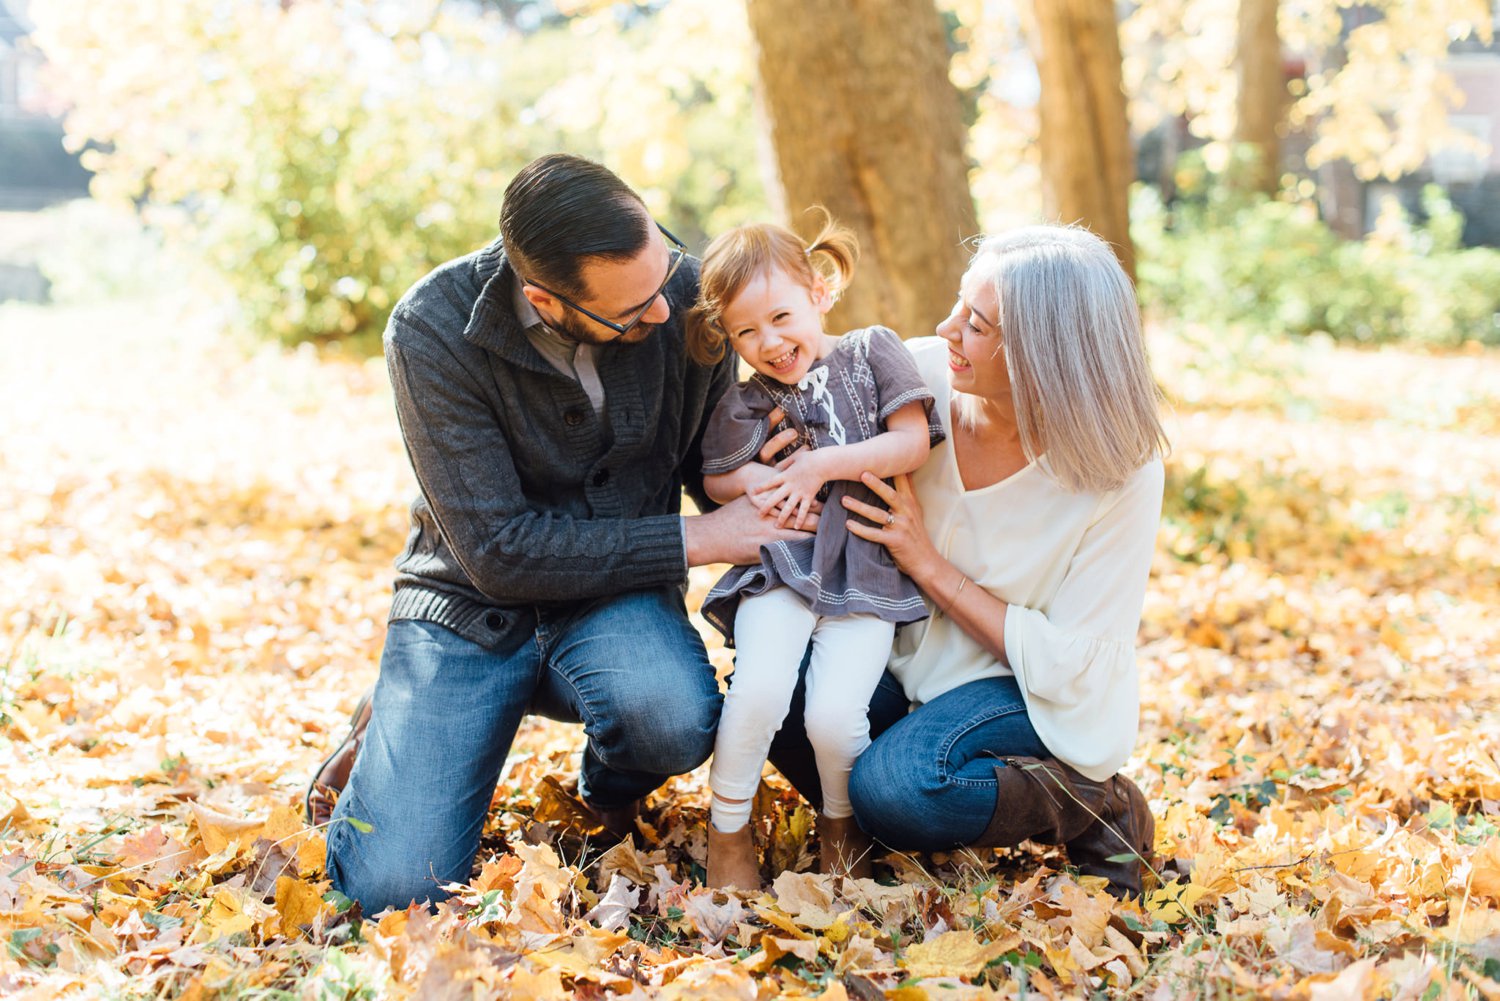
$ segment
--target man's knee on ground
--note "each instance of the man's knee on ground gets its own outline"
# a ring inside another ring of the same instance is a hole
[[[716,691],[711,697],[695,697],[689,693],[680,692],[657,699],[632,699],[628,704],[616,707],[612,723],[597,736],[594,744],[596,755],[608,766],[619,769],[670,774],[681,774],[692,770],[707,760],[713,749],[721,702]]]
[[[329,844],[327,867],[335,889],[360,903],[363,914],[368,917],[391,907],[402,909],[414,902],[436,902],[448,897],[441,887],[445,881],[434,875],[430,869],[418,869],[395,864],[363,864],[336,851],[334,842]]]

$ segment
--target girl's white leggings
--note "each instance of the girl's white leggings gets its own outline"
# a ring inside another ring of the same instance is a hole
[[[853,813],[848,798],[848,777],[854,761],[870,743],[867,709],[891,652],[895,625],[868,614],[834,617],[816,616],[796,593],[782,586],[740,601],[735,618],[736,664],[719,723],[710,777],[712,791],[727,800],[753,797],[773,738],[785,718],[809,638],[813,647],[806,688],[805,729],[815,753],[822,787],[824,817],[843,818]]]

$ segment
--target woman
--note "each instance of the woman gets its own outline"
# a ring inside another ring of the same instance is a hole
[[[1071,862],[1083,872],[1105,876],[1116,895],[1141,892],[1141,863],[1151,852],[1154,824],[1139,788],[1116,772],[1130,756],[1137,734],[1139,689],[1134,647],[1160,515],[1165,439],[1158,417],[1159,395],[1148,368],[1133,289],[1107,244],[1082,228],[1033,227],[983,241],[963,278],[958,303],[933,337],[909,342],[949,434],[918,472],[890,487],[868,474],[864,480],[889,505],[889,512],[849,498],[844,504],[869,522],[851,520],[850,531],[883,544],[933,607],[931,619],[902,628],[889,667],[914,709],[882,733],[854,766],[850,792],[856,816],[869,833],[891,848],[927,850],[1014,845],[1025,839],[1066,846]]]

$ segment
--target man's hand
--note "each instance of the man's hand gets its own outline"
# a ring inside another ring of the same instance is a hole
[[[780,527],[772,518],[763,517],[748,497],[740,497],[710,513],[683,518],[688,565],[695,566],[713,563],[754,564],[760,561],[760,547],[776,541],[794,541],[807,538],[816,527],[817,514],[809,514],[806,523],[808,531]]]

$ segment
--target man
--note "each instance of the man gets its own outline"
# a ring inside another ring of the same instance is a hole
[[[706,512],[712,507],[701,491],[700,437],[714,405],[733,379],[733,354],[711,368],[691,363],[683,349],[682,318],[697,294],[697,264],[674,237],[654,223],[640,198],[604,166],[559,153],[526,165],[505,190],[497,242],[439,268],[413,286],[392,314],[384,340],[401,432],[420,488],[398,573],[379,680],[349,739],[322,768],[308,797],[313,821],[324,820],[333,789],[347,781],[328,831],[328,869],[336,887],[371,912],[442,896],[443,883],[467,880],[498,775],[522,717],[529,711],[584,724],[587,739],[578,791],[608,826],[626,829],[639,800],[670,776],[699,766],[712,750],[720,698],[701,640],[687,619],[682,591],[690,564],[755,561],[761,544],[796,536],[761,518],[746,498],[696,517],[678,514],[684,486]]]

